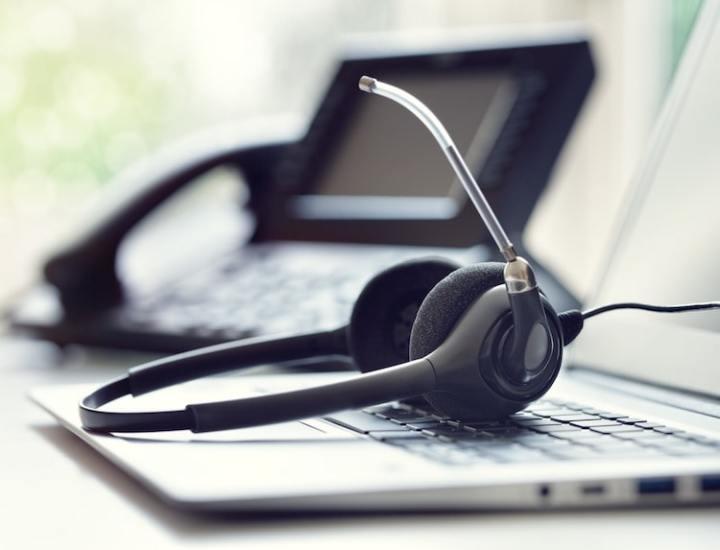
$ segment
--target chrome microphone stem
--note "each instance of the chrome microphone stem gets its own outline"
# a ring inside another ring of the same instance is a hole
[[[503,229],[468,168],[461,156],[455,145],[451,143],[444,151],[457,176],[476,209],[480,215],[497,246],[508,263],[517,259],[517,254],[512,243]]]
[[[511,242],[494,213],[446,129],[433,112],[418,99],[401,89],[367,76],[362,76],[359,82],[359,87],[362,91],[383,96],[399,104],[414,114],[431,132],[440,146],[473,204],[480,215],[503,257],[508,261],[513,261],[517,258],[517,254]]]

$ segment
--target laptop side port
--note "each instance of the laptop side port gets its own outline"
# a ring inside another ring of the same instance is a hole
[[[670,477],[656,477],[652,478],[644,478],[637,480],[636,485],[638,495],[669,495],[674,493],[676,489],[676,482],[674,478]]]
[[[713,474],[701,476],[700,481],[700,488],[703,493],[720,493],[720,474]]]
[[[604,495],[606,491],[606,488],[604,484],[590,484],[582,486],[580,490],[583,495],[590,496]]]

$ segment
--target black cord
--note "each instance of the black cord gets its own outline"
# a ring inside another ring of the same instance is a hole
[[[664,306],[645,304],[633,302],[621,302],[598,307],[584,312],[582,314],[583,319],[588,319],[599,314],[614,310],[623,309],[635,309],[655,312],[668,313],[715,309],[720,309],[720,302],[709,302],[686,304]]]

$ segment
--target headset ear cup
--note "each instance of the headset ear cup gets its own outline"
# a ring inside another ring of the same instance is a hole
[[[459,268],[459,264],[440,258],[427,258],[404,262],[389,268],[376,275],[366,285],[358,297],[354,305],[348,329],[348,346],[350,354],[358,368],[363,372],[368,372],[408,361],[410,335],[417,311],[426,296],[438,282]]]
[[[427,356],[442,344],[471,304],[491,288],[504,284],[503,270],[505,264],[496,262],[487,262],[467,266],[453,272],[435,286],[428,294],[421,304],[411,331],[409,350],[409,358],[413,360]],[[425,397],[432,406],[441,412],[448,409],[442,404],[443,396],[436,394],[427,394]]]

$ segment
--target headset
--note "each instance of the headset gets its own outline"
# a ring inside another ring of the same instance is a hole
[[[265,337],[225,343],[167,357],[130,369],[127,375],[103,385],[82,400],[78,408],[84,429],[104,433],[186,430],[202,432],[249,427],[326,415],[332,412],[422,396],[439,415],[460,420],[496,420],[519,410],[549,391],[562,365],[563,350],[582,330],[585,319],[614,309],[629,308],[666,312],[720,308],[720,301],[662,307],[631,302],[606,305],[586,312],[574,310],[558,314],[539,289],[531,265],[517,253],[444,126],[426,106],[408,92],[364,75],[358,85],[362,91],[391,99],[412,112],[432,132],[506,262],[488,262],[462,267],[437,257],[404,262],[381,272],[369,281],[356,300],[348,325],[334,330],[279,337]],[[198,378],[269,363],[281,363],[337,356],[349,358],[362,373],[343,381],[291,391],[216,402],[188,404],[184,409],[146,412],[116,412],[102,407],[124,395],[136,396]]]

